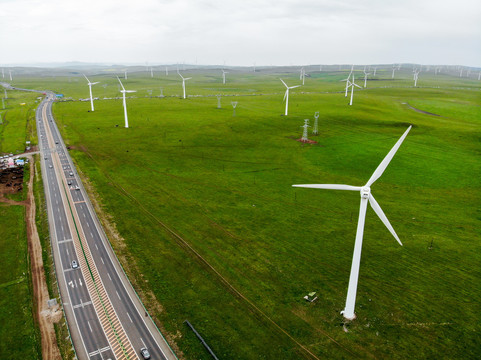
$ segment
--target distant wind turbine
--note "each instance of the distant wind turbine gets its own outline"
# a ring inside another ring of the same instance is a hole
[[[364,88],[366,88],[367,84],[367,76],[371,73],[366,72],[366,68],[365,67],[363,71],[364,73]]]
[[[9,72],[10,81],[13,81],[12,76],[12,72],[10,69]]]
[[[300,85],[293,86],[289,87],[282,79],[279,80],[285,85],[286,89],[286,91],[284,97],[285,102],[286,100],[285,116],[289,115],[288,114],[288,108],[289,94],[289,90],[295,88],[302,86]]]
[[[392,79],[394,79],[395,69],[396,71],[396,67],[394,64],[393,66],[392,75]]]
[[[119,82],[122,89],[122,90],[119,91],[123,94],[123,103],[125,122],[125,128],[127,128],[129,127],[128,120],[127,110],[126,103],[126,93],[133,93],[137,91],[133,90],[125,90],[125,89],[120,79],[117,77]]]
[[[186,99],[186,92],[185,81],[192,79],[190,78],[185,78],[179,73],[181,72],[177,72],[178,74],[182,79],[183,94],[183,98]]]
[[[415,71],[414,69],[414,77],[413,75],[414,83],[414,87],[417,87],[418,76],[419,76],[420,71],[416,69]]]
[[[124,79],[128,79],[127,73],[127,69],[124,74]]]
[[[85,74],[84,75],[84,76],[88,82],[89,89],[90,95],[91,107],[91,111],[94,112],[93,96],[92,93],[92,85],[98,84],[100,82],[93,82],[93,83],[87,78]]]
[[[222,70],[223,82],[223,84],[226,84],[226,73],[229,73],[226,71]]]
[[[383,211],[371,193],[371,186],[383,173],[406,137],[412,126],[408,128],[376,169],[366,184],[362,187],[339,184],[313,184],[293,185],[293,187],[324,189],[342,190],[359,191],[361,196],[360,208],[354,250],[345,308],[341,313],[346,319],[351,320],[356,318],[354,310],[355,306],[360,264],[364,228],[367,205],[369,203],[374,211],[401,246],[403,245]]]

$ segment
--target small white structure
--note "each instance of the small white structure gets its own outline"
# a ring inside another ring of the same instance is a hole
[[[315,120],[313,129],[313,133],[314,135],[318,135],[318,125],[319,111],[315,112],[314,116]]]
[[[235,116],[236,112],[236,110],[235,110],[238,103],[237,101],[232,101],[231,104],[233,108],[233,116]]]
[[[304,142],[308,142],[308,128],[310,127],[309,123],[309,119],[305,119],[305,124],[302,126],[301,126],[303,129],[303,134],[301,138],[301,141]]]

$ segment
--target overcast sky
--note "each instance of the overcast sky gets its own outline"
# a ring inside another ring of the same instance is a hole
[[[351,63],[360,64],[384,63],[456,64],[481,67],[481,0],[330,0],[136,0],[0,0],[0,65],[10,64],[79,61],[86,62],[156,64],[183,62],[194,64],[259,65],[287,65]]]

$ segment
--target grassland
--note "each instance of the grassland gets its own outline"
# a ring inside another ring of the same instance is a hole
[[[5,110],[0,110],[3,122],[0,126],[0,154],[5,153],[19,153],[24,151],[26,141],[31,141],[31,145],[36,145],[35,114],[35,108],[39,105],[35,102],[39,94],[8,90],[8,99],[4,99],[5,105]]]
[[[378,81],[369,81],[367,90],[356,92],[353,107],[346,106],[341,80],[347,75],[341,72],[312,74],[305,86],[291,93],[289,116],[283,118],[283,90],[279,75],[290,85],[299,83],[298,74],[228,74],[228,85],[220,84],[220,72],[197,75],[187,83],[187,94],[202,95],[183,100],[178,75],[151,80],[145,74],[129,75],[124,87],[139,91],[128,102],[130,129],[124,129],[121,100],[96,101],[96,111],[90,114],[87,102],[61,102],[53,108],[65,140],[86,181],[90,183],[104,210],[126,244],[113,243],[133,282],[143,295],[153,293],[161,306],[148,306],[165,332],[189,359],[210,357],[182,321],[189,319],[221,359],[295,359],[306,355],[306,349],[319,358],[409,358],[480,358],[481,247],[479,242],[480,160],[480,82],[446,76],[420,75],[419,88],[412,88],[411,72],[401,72],[393,82],[389,72],[378,71]],[[339,312],[344,306],[359,204],[358,195],[351,193],[291,188],[294,183],[330,183],[363,184],[409,124],[414,127],[383,176],[371,188],[405,246],[400,248],[372,211],[368,210],[356,309],[358,318],[343,329],[344,322]],[[88,89],[81,79],[53,79],[51,84],[19,79],[25,84],[50,88],[72,98],[88,96]],[[298,143],[304,118],[313,118],[314,111],[320,111],[320,133],[314,146]],[[95,76],[90,81],[102,81],[93,96],[118,97],[115,77]],[[309,304],[301,298],[310,291],[318,291],[319,301]],[[148,91],[162,86],[165,98],[150,98]],[[235,118],[232,114],[231,100],[239,101]],[[216,109],[218,93],[223,94],[222,109]],[[433,116],[414,111],[409,106],[442,116]]]
[[[24,206],[8,206],[0,204],[0,218],[2,222],[0,229],[0,321],[0,359],[41,359],[40,342],[40,335],[33,319],[32,300],[32,291],[30,281],[30,273],[28,257],[26,229],[24,219]]]

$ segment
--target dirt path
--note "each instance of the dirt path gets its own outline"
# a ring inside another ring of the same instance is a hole
[[[33,297],[35,300],[37,318],[41,334],[42,354],[43,359],[61,360],[60,352],[57,345],[55,332],[53,324],[61,319],[62,313],[58,305],[49,309],[47,303],[49,296],[46,282],[42,256],[42,250],[36,226],[35,219],[36,212],[34,195],[33,194],[33,180],[35,176],[35,170],[33,157],[29,156],[31,167],[31,171],[28,188],[28,192],[26,204],[26,215],[28,246],[31,266],[33,290]]]
[[[409,108],[417,112],[425,114],[434,116],[438,116],[439,117],[440,115],[432,113],[418,109],[414,107],[407,103],[406,103]]]

